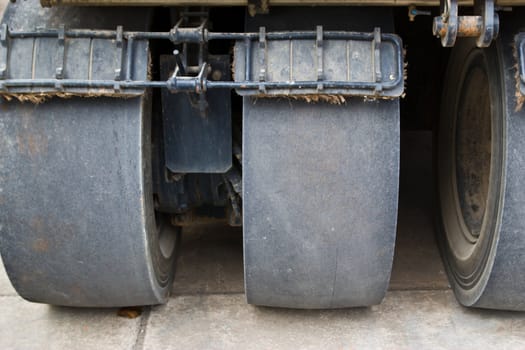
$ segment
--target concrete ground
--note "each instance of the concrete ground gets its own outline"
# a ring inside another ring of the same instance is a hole
[[[242,250],[242,232],[238,229],[206,226],[186,231],[172,298],[167,305],[144,309],[140,317],[133,319],[118,317],[116,309],[101,309],[93,310],[53,307],[26,302],[17,296],[0,267],[0,349],[204,349],[488,349],[525,349],[525,313],[505,312],[466,309],[458,305],[448,285],[433,237],[432,225],[430,151],[430,135],[422,133],[404,134],[398,239],[390,289],[383,304],[369,308],[321,311],[292,310],[247,306],[243,293]]]

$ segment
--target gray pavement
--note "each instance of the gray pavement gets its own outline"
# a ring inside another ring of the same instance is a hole
[[[4,269],[2,260],[0,258],[0,265],[1,263],[0,272],[0,298],[7,297],[12,297],[17,295],[16,291],[14,289],[9,281]]]
[[[141,319],[127,319],[116,316],[115,310],[95,310],[62,308],[30,303],[16,296],[1,296],[0,301],[0,348],[7,349],[133,349],[140,329]]]
[[[420,133],[404,136],[404,158],[402,170],[399,225],[396,252],[390,289],[383,304],[369,308],[316,311],[292,310],[247,306],[243,293],[242,230],[216,226],[203,226],[186,230],[172,297],[167,305],[146,308],[140,317],[133,319],[118,317],[116,309],[92,310],[54,307],[26,302],[17,296],[0,266],[0,349],[274,349],[525,349],[525,313],[465,309],[458,305],[448,285],[434,240],[432,227],[430,159],[429,154],[429,135]]]
[[[151,314],[144,340],[144,348],[149,349],[167,348],[194,349],[522,349],[525,345],[525,318],[521,314],[472,311],[459,307],[450,291],[397,291],[389,293],[382,305],[370,308],[324,311],[304,311],[254,307],[245,304],[243,295],[182,296],[174,299],[166,306],[154,309]]]
[[[502,312],[466,309],[459,306],[450,290],[405,291],[390,291],[382,304],[369,308],[315,311],[292,310],[258,307],[247,305],[243,294],[235,292],[177,294],[165,305],[145,309],[140,318],[132,319],[119,317],[115,309],[100,309],[92,310],[54,307],[26,302],[11,292],[6,280],[2,275],[2,290],[7,292],[0,297],[0,349],[228,349],[497,349],[525,349],[525,317],[524,313]]]

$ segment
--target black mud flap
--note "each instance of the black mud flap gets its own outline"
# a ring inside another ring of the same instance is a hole
[[[166,89],[162,89],[162,96],[164,141],[166,166],[172,173],[225,173],[232,165],[231,101],[230,91],[226,89],[212,90],[203,95],[184,93],[171,93]],[[220,74],[229,79],[230,64],[228,55],[210,55],[208,58],[210,62]],[[161,56],[161,67],[162,77],[167,79],[172,75],[176,65],[174,56]]]

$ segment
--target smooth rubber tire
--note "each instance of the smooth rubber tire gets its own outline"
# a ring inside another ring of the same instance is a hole
[[[179,233],[154,212],[151,160],[151,105],[149,93],[140,97],[127,99],[75,97],[66,99],[54,98],[40,104],[0,101],[0,250],[7,273],[16,291],[27,300],[57,305],[88,307],[110,307],[166,303],[172,285]],[[37,25],[54,28],[59,24],[80,28],[112,28],[129,23],[126,29],[143,29],[147,27],[149,10],[120,9],[109,17],[108,9],[64,7],[43,10],[32,2],[18,2],[9,5],[4,20],[13,29],[33,29]],[[148,67],[135,64],[135,76],[146,76]]]
[[[358,97],[350,97],[343,106],[288,99],[255,99],[244,97],[243,102],[243,201],[245,290],[248,303],[257,305],[309,309],[359,307],[377,304],[384,298],[390,278],[396,233],[399,175],[400,112],[398,99],[366,101]],[[260,26],[265,26],[268,31],[291,30],[312,30],[312,24],[322,24],[328,30],[373,31],[374,27],[381,27],[383,32],[393,32],[393,17],[390,9],[365,7],[359,8],[337,7],[297,8],[274,8],[270,16],[257,16],[247,19],[247,31],[257,31]]]
[[[369,306],[380,303],[386,293],[391,271],[396,231],[399,171],[399,101],[383,101],[367,102],[352,100],[342,107],[321,103],[313,105],[302,101],[253,100],[244,98],[243,192],[245,289],[248,303],[259,305],[309,309]]]
[[[2,190],[0,210],[0,248],[7,273],[14,287],[21,296],[31,301],[68,306],[101,307],[158,304],[167,301],[173,278],[177,233],[160,221],[156,223],[153,207],[149,139],[149,107],[145,98],[121,100],[108,98],[87,99],[74,98],[69,100],[55,99],[37,106],[13,102],[3,103],[0,115],[0,186]]]
[[[513,55],[513,35],[518,31],[512,27],[512,18],[506,18],[506,27],[492,46],[485,49],[476,49],[475,40],[466,39],[458,40],[450,58],[442,101],[442,110],[438,131],[437,170],[438,196],[438,238],[451,285],[459,302],[466,306],[498,309],[525,310],[525,204],[523,170],[525,166],[525,113],[517,108],[516,97],[515,59]]]

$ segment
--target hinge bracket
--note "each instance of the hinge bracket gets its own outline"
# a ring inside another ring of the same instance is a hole
[[[494,0],[474,0],[474,15],[462,16],[458,16],[458,4],[457,0],[441,0],[441,15],[434,18],[433,25],[433,34],[441,39],[442,46],[447,47],[451,47],[455,44],[457,37],[477,37],[476,45],[481,48],[488,47],[497,36],[499,31],[499,16],[495,11]]]

